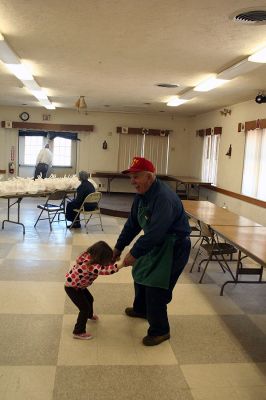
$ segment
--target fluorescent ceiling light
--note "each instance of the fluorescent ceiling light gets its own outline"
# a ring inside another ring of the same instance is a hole
[[[5,40],[2,34],[0,33],[0,60],[7,64],[19,64],[20,62],[19,58],[16,55],[8,45]]]
[[[38,99],[42,105],[48,109],[55,109],[55,107],[50,101],[45,93],[39,85],[37,84],[29,70],[26,66],[22,64],[20,59],[13,51],[5,40],[4,36],[0,32],[0,60],[4,62],[6,66],[23,84],[30,91],[32,95]]]
[[[248,60],[255,63],[266,63],[266,47],[248,57]]]
[[[39,100],[44,100],[48,99],[47,95],[46,94],[43,90],[39,89],[41,90],[32,90],[30,91],[33,95],[35,97]]]
[[[45,107],[47,109],[55,109],[56,107],[52,104],[48,98],[46,99],[42,99],[39,101],[41,105]]]
[[[31,74],[26,67],[22,64],[5,64],[12,73],[20,80],[33,80],[33,78]]]
[[[179,94],[179,97],[180,99],[191,100],[191,99],[196,97],[197,95],[193,89],[189,90],[186,92],[182,94]]]
[[[246,73],[258,67],[255,63],[250,62],[248,58],[247,58],[218,74],[217,77],[219,79],[229,80],[234,79],[234,78]]]
[[[171,107],[178,106],[179,106],[187,102],[189,100],[184,99],[181,99],[176,97],[174,98],[173,98],[167,102],[167,106],[173,106]]]
[[[40,103],[44,106],[49,105],[51,105],[51,103],[49,99],[47,98],[45,99],[40,99]]]
[[[206,92],[211,90],[222,85],[227,82],[227,80],[214,78],[211,78],[203,82],[196,86],[193,90],[195,91]]]
[[[31,91],[33,90],[34,91],[40,91],[41,89],[41,87],[37,84],[35,80],[21,80],[21,81],[24,85],[25,87]]]
[[[45,106],[46,109],[56,109],[56,107],[52,104],[48,106]]]

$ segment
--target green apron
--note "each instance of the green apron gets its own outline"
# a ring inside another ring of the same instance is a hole
[[[156,287],[165,289],[169,289],[169,284],[173,259],[173,253],[176,236],[173,234],[168,234],[166,237],[164,242],[160,246],[156,246],[147,254],[137,259],[132,268],[132,275],[135,282],[147,286]],[[149,228],[149,217],[148,208],[146,207],[140,202],[138,210],[138,221],[145,234]]]

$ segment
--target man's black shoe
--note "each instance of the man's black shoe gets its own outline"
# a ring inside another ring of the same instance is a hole
[[[168,334],[157,336],[152,336],[148,335],[143,338],[143,341],[142,341],[145,346],[153,346],[158,345],[164,341],[170,339],[170,333],[166,333]]]
[[[125,309],[125,314],[130,317],[137,318],[142,318],[146,319],[146,315],[142,314],[143,313],[139,313],[135,311],[134,311],[133,307],[129,307]]]

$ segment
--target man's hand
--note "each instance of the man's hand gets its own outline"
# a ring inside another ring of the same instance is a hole
[[[114,248],[113,251],[113,257],[112,261],[114,262],[120,260],[121,251],[117,250],[119,249]]]
[[[123,261],[123,264],[126,266],[131,266],[135,263],[136,259],[136,258],[132,256],[130,252],[125,256],[125,257]]]

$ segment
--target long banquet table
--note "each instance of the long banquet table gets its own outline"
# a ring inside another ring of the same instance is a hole
[[[234,283],[238,282],[238,275],[245,274],[254,274],[259,275],[259,281],[241,280],[240,283],[254,284],[256,283],[265,284],[266,281],[262,281],[263,267],[266,268],[266,227],[262,226],[229,226],[213,225],[211,227],[215,233],[233,245],[239,250],[236,276],[236,280],[229,280],[224,283],[221,289],[221,296],[223,293],[224,287],[229,283]],[[241,261],[242,259],[241,253],[243,253],[261,266],[260,268],[243,268]]]
[[[199,189],[201,185],[210,186],[211,184],[203,181],[197,178],[193,177],[175,176],[171,175],[159,174],[155,174],[161,180],[174,182],[176,186],[176,191],[178,194],[181,184],[185,187],[184,195],[189,199],[191,195],[192,187],[195,191],[197,200],[199,197]],[[128,179],[128,176],[119,172],[101,171],[97,171],[92,173],[92,177],[101,178],[107,179],[107,193],[111,193],[111,182],[115,179]]]
[[[52,191],[40,191],[36,193],[21,193],[6,195],[0,195],[0,198],[8,200],[7,201],[7,219],[2,220],[2,229],[4,229],[5,222],[10,223],[11,223],[22,226],[23,230],[23,235],[25,235],[25,228],[24,224],[20,221],[20,208],[23,198],[38,197],[46,197],[53,193]],[[17,204],[17,213],[16,220],[12,220],[10,215],[10,211],[12,207],[16,206]],[[74,194],[76,193],[76,189],[71,189],[67,190],[63,190],[68,194]],[[14,202],[11,202],[13,198]]]
[[[248,218],[239,215],[216,205],[208,201],[201,201],[183,200],[182,202],[187,215],[198,221],[200,221],[207,225],[218,235],[235,246],[238,250],[237,269],[235,279],[230,281],[226,281],[222,286],[220,294],[223,295],[224,286],[229,283],[266,283],[265,281],[262,281],[263,267],[266,267],[266,227]],[[243,268],[242,261],[247,255],[261,266],[258,268],[253,267],[251,268]],[[259,281],[249,281],[239,280],[239,275],[259,275]],[[245,257],[242,257],[242,253],[244,253]]]

